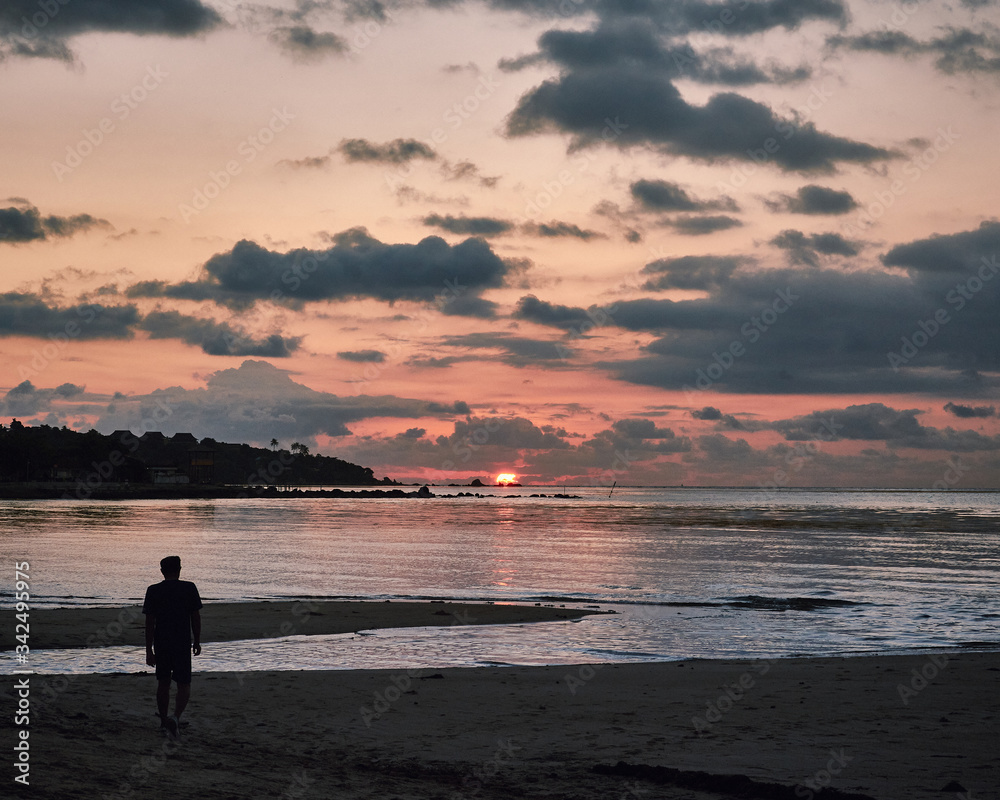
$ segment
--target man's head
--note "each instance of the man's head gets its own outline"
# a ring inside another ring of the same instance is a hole
[[[178,576],[181,569],[181,561],[179,556],[170,556],[163,558],[160,562],[160,569],[165,578]]]

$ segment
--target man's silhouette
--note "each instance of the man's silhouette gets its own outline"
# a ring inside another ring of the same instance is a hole
[[[200,610],[202,603],[196,586],[193,582],[179,580],[181,565],[179,556],[169,556],[161,560],[160,567],[164,580],[147,588],[142,610],[145,616],[146,665],[155,666],[158,684],[156,698],[161,724],[174,739],[179,735],[181,715],[189,701],[192,675],[191,656],[201,654],[200,638],[201,632]],[[171,679],[177,683],[174,716],[168,716]]]

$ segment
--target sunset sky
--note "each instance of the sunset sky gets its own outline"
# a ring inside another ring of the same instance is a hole
[[[1000,0],[873,0],[285,0],[7,0],[0,9],[0,364],[0,419],[89,430],[153,430],[259,444],[299,442],[403,481],[461,481],[510,471],[525,483],[996,488],[1000,480],[1000,170]]]

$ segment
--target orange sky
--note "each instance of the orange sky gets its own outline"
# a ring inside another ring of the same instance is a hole
[[[996,180],[1000,39],[996,4],[895,4],[864,0],[807,4],[687,0],[628,15],[613,3],[460,3],[442,11],[422,4],[274,3],[250,7],[196,0],[163,0],[160,18],[146,18],[125,0],[111,1],[109,16],[91,20],[88,5],[66,6],[36,34],[26,35],[20,17],[38,12],[30,0],[16,0],[0,13],[0,94],[7,112],[0,134],[5,196],[0,198],[0,419],[110,430],[153,425],[236,442],[298,441],[402,480],[489,478],[508,469],[538,483],[741,484],[935,486],[960,458],[959,487],[995,487],[1000,476],[997,386],[998,285],[990,265],[1000,249]]]

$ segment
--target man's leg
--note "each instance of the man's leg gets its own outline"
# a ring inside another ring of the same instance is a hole
[[[171,682],[168,677],[166,680],[158,680],[156,697],[158,713],[162,721],[165,720],[168,715],[170,687]],[[188,685],[188,692],[190,688]]]
[[[175,704],[175,717],[179,720],[190,698],[191,684],[189,683],[182,684],[178,683]]]
[[[192,656],[192,649],[190,644],[186,644],[183,648],[174,654],[174,668],[173,677],[177,684],[177,691],[175,703],[175,718],[179,721],[190,697],[192,670],[191,666]]]

